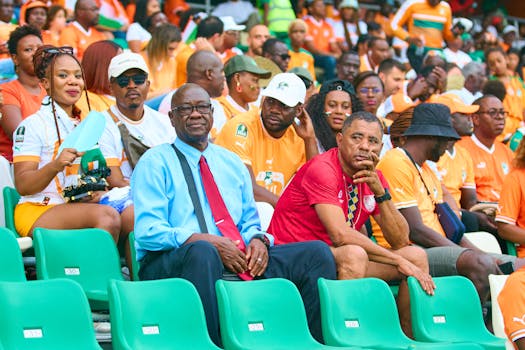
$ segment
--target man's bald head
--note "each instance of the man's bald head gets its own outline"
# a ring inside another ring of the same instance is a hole
[[[192,54],[188,60],[187,65],[187,82],[197,84],[206,90],[211,97],[219,97],[222,93],[224,86],[224,79],[223,64],[217,55],[210,51],[204,50],[199,50]]]

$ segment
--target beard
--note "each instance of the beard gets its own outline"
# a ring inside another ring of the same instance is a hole
[[[434,145],[430,151],[429,161],[430,160],[434,162],[435,162],[439,161],[440,157],[444,154],[445,151],[445,147],[443,147],[443,143],[447,142],[445,141],[447,140],[441,141],[443,140],[438,140]]]

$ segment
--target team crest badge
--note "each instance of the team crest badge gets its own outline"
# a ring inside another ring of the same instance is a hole
[[[372,212],[374,209],[376,204],[375,199],[373,195],[365,195],[363,199],[364,206],[365,208],[368,212]]]
[[[20,143],[24,141],[25,131],[25,126],[20,126],[16,131],[14,140],[16,143]]]
[[[236,132],[236,136],[247,137],[248,133],[247,127],[243,124],[239,124],[237,127]]]

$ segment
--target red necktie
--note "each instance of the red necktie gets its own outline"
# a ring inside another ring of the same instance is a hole
[[[214,179],[206,160],[204,156],[201,156],[199,163],[202,181],[207,198],[211,209],[215,224],[223,236],[239,242],[237,246],[241,251],[245,252],[245,244],[238,229],[230,215]],[[252,280],[253,278],[247,271],[237,275],[244,280]]]

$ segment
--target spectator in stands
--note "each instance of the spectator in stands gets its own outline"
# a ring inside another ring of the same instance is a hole
[[[501,137],[498,138],[499,141],[507,140],[516,130],[519,127],[523,125],[523,114],[525,111],[525,88],[520,78],[508,70],[506,55],[500,47],[496,47],[490,49],[485,52],[485,56],[490,73],[490,79],[498,79],[506,86],[506,96],[503,101],[503,105],[507,113],[508,118],[506,118],[504,130]]]
[[[95,28],[99,20],[99,7],[95,0],[78,0],[75,4],[75,8],[74,13],[75,21],[69,23],[63,30],[59,41],[60,45],[68,45],[74,48],[76,56],[81,60],[85,50],[91,43],[112,38]]]
[[[45,2],[38,0],[30,0],[23,4],[20,9],[20,24],[22,25],[26,24],[31,26],[37,29],[42,30],[46,22],[48,8]]]
[[[461,89],[457,90],[450,90],[460,96],[465,104],[470,105],[478,98],[485,94],[481,92],[481,90],[486,81],[486,74],[484,64],[477,62],[470,62],[463,67],[461,71],[463,75],[464,79],[464,85]]]
[[[511,48],[516,47],[515,42],[517,37],[518,31],[516,27],[512,25],[509,25],[505,26],[502,32],[502,41],[500,44],[503,50],[506,52]]]
[[[384,95],[385,99],[403,90],[404,85],[405,81],[405,66],[400,62],[391,58],[383,60],[379,65],[378,70],[378,75],[384,85]]]
[[[14,0],[0,0],[0,59],[9,59],[9,51],[7,47],[7,43],[10,34],[17,26],[11,23],[12,18],[13,20],[14,8]]]
[[[150,84],[148,78],[148,68],[142,57],[137,53],[126,52],[114,56],[110,61],[105,75],[109,84],[111,93],[115,99],[115,104],[105,110],[106,126],[103,134],[99,141],[100,148],[111,171],[110,175],[107,179],[111,188],[129,186],[134,164],[127,159],[128,152],[123,143],[123,136],[120,131],[119,124],[126,128],[129,134],[141,141],[143,145],[151,148],[160,144],[174,142],[175,134],[170,124],[168,117],[144,105]],[[131,255],[129,249],[128,235],[133,229],[133,210],[131,206],[122,212],[122,226],[120,238],[120,244],[124,249],[128,267],[131,266]]]
[[[47,15],[47,19],[42,31],[42,36],[44,44],[56,46],[60,45],[59,44],[60,37],[62,30],[66,27],[67,13],[65,8],[59,5],[51,5]]]
[[[234,22],[240,24],[244,24],[249,31],[252,27],[260,22],[259,12],[253,5],[250,1],[240,0],[230,0],[218,3],[216,7],[213,10],[211,14],[218,17],[227,16],[233,16]]]
[[[346,80],[352,83],[359,72],[360,62],[359,54],[355,51],[346,51],[341,54],[337,61],[337,78],[341,80]]]
[[[305,45],[307,29],[306,23],[301,19],[294,19],[290,24],[288,30],[289,41],[288,44],[290,59],[288,66],[289,69],[300,67],[308,70],[314,82],[316,79],[313,55],[302,47]]]
[[[253,58],[243,55],[239,55],[231,58],[224,67],[224,71],[229,94],[226,96],[221,96],[217,98],[223,107],[227,121],[240,114],[248,112],[255,114],[259,114],[259,109],[254,103],[259,97],[260,91],[259,78],[269,78],[271,73],[257,66]]]
[[[492,95],[496,97],[501,101],[505,100],[506,94],[506,90],[505,86],[501,81],[497,80],[489,80],[484,83],[483,88],[481,92],[481,97],[485,95]]]
[[[14,131],[22,120],[39,110],[42,100],[46,95],[46,91],[40,84],[40,80],[35,74],[33,62],[33,56],[36,50],[42,45],[42,41],[40,31],[35,28],[26,25],[19,27],[11,32],[8,43],[8,48],[16,68],[18,79],[12,81],[5,84],[0,85],[4,99],[4,103],[1,109],[2,117],[0,120],[0,152],[7,160],[12,161],[12,136]]]
[[[512,75],[519,75],[518,68],[520,61],[520,52],[519,50],[514,48],[510,48],[506,53],[507,57],[507,67]]]
[[[345,80],[331,80],[324,82],[318,94],[313,95],[308,102],[306,109],[311,118],[318,144],[319,153],[323,153],[337,146],[336,135],[341,132],[345,120],[353,113],[363,110],[361,101],[357,98],[353,86]]]
[[[368,41],[368,50],[367,54],[360,57],[360,72],[371,71],[378,72],[379,65],[386,59],[391,58],[391,49],[386,39],[378,37],[371,37]]]
[[[115,98],[112,93],[108,75],[108,68],[113,57],[123,52],[122,48],[113,41],[108,40],[104,40],[93,43],[89,46],[84,53],[81,63],[85,76],[85,91],[81,99],[77,102],[76,106],[82,111],[82,116],[85,117],[92,110],[103,112],[115,104]],[[87,102],[89,98],[89,107]]]
[[[478,292],[482,305],[490,295],[488,274],[501,274],[497,264],[512,262],[517,268],[524,263],[514,257],[503,255],[492,256],[482,252],[469,242],[464,236],[458,245],[447,238],[435,211],[435,204],[443,201],[443,194],[441,184],[427,163],[427,159],[436,162],[446,150],[448,140],[460,139],[452,126],[449,109],[442,104],[424,103],[416,106],[410,127],[403,133],[406,139],[403,147],[389,150],[379,162],[377,168],[382,171],[391,188],[392,201],[408,223],[410,231],[410,240],[420,246],[426,248],[430,270],[430,274],[434,277],[459,274],[468,277],[474,284]]]
[[[344,0],[340,2],[338,7],[340,16],[340,20],[330,20],[334,30],[334,34],[337,38],[338,45],[339,45],[342,52],[350,50],[354,48],[360,35],[367,33],[367,24],[359,19],[359,4],[357,0]]]
[[[472,58],[466,53],[461,50],[463,45],[463,41],[461,36],[458,36],[452,39],[447,40],[447,47],[443,51],[446,61],[450,63],[455,63],[461,70],[468,63],[472,62]]]
[[[214,52],[221,50],[222,45],[224,26],[223,22],[217,17],[213,16],[209,16],[198,23],[197,28],[197,32],[196,34],[197,38],[194,43],[185,46],[181,48],[176,57],[177,66],[176,75],[176,88],[187,82],[187,71],[186,66],[189,58],[195,51],[202,50],[208,50]]]
[[[215,283],[227,271],[239,274],[242,279],[283,277],[289,279],[296,284],[303,298],[311,333],[317,340],[322,341],[319,300],[316,281],[321,277],[332,279],[336,278],[335,263],[328,247],[323,242],[311,242],[298,245],[273,246],[273,237],[261,231],[260,224],[251,186],[250,174],[238,157],[208,141],[208,137],[212,124],[210,97],[205,90],[194,84],[189,83],[182,86],[173,97],[170,118],[178,136],[173,145],[161,145],[151,150],[141,159],[132,177],[133,197],[135,201],[137,257],[141,264],[139,275],[142,280],[180,277],[191,281],[196,287],[202,300],[210,337],[217,345],[221,345]],[[185,161],[190,164],[190,177],[198,190],[195,201],[199,201],[202,207],[202,215],[197,215],[179,162]],[[216,221],[218,209],[226,212],[224,220]],[[168,212],[165,208],[178,208]],[[199,224],[201,217],[206,225]],[[172,146],[178,150],[178,156]]]
[[[187,66],[187,77],[188,82],[196,84],[205,89],[212,98],[211,102],[213,109],[213,125],[210,136],[213,140],[227,120],[224,109],[217,99],[221,96],[224,88],[225,79],[224,74],[224,67],[221,61],[215,53],[207,50],[201,50],[194,52],[188,61]],[[168,115],[170,109],[172,97],[175,91],[173,91],[165,95],[159,107],[159,112]]]
[[[398,302],[403,330],[411,335],[410,314],[406,276],[415,276],[428,294],[433,295],[434,285],[428,273],[428,262],[423,249],[409,246],[409,232],[407,223],[393,205],[388,189],[388,184],[380,172],[374,171],[381,145],[382,127],[377,118],[368,112],[355,112],[345,120],[341,131],[337,135],[338,148],[334,148],[308,162],[299,170],[285,190],[278,202],[268,231],[274,235],[277,243],[288,243],[315,240],[321,240],[330,245],[337,265],[338,279],[350,279],[366,277],[377,277],[387,281],[401,280]],[[395,249],[387,250],[372,242],[364,233],[364,224],[368,219],[371,215],[377,220]]]
[[[446,81],[446,72],[440,67],[430,65],[425,67],[421,70],[421,74],[414,80],[409,82],[407,86],[407,96],[411,98],[415,102],[423,102],[428,101],[431,96],[435,94],[440,94],[444,89],[444,85],[443,77]]]
[[[513,344],[515,349],[521,350],[525,349],[525,323],[522,318],[525,314],[525,295],[524,291],[525,283],[525,268],[521,268],[509,276],[497,299],[500,307],[503,318],[505,332],[508,338]]]
[[[257,3],[262,7],[262,23],[267,26],[272,34],[279,39],[284,40],[288,35],[288,27],[291,21],[293,21],[296,17],[290,0],[261,0]]]
[[[150,72],[149,79],[151,84],[148,98],[153,98],[167,93],[177,87],[177,54],[181,52],[179,47],[181,40],[181,33],[178,27],[168,23],[155,27],[152,33],[152,37],[142,55],[148,66]]]
[[[497,137],[503,132],[508,114],[500,100],[496,97],[491,95],[485,95],[473,103],[479,106],[479,110],[471,115],[474,127],[473,135],[458,142],[458,145],[465,148],[469,153],[474,165],[476,189],[478,201],[485,202],[498,202],[500,198],[500,194],[504,178],[509,172],[511,167],[513,156],[512,151],[501,142],[496,141]]]
[[[404,2],[395,15],[391,22],[391,26],[395,36],[407,42],[411,45],[406,52],[411,65],[414,70],[419,73],[424,55],[430,50],[434,49],[441,50],[444,44],[444,40],[452,40],[455,36],[452,26],[452,15],[450,7],[446,1],[436,0],[427,0],[423,1],[408,1]],[[407,25],[408,31],[403,28]]]
[[[84,88],[83,72],[80,64],[75,57],[71,48],[58,48],[51,46],[41,46],[34,55],[34,66],[35,72],[48,94],[38,111],[21,122],[15,132],[16,137],[14,148],[14,175],[17,192],[22,196],[14,211],[16,231],[22,236],[31,236],[35,227],[59,229],[71,229],[95,227],[108,231],[117,242],[121,226],[121,220],[117,211],[109,206],[97,204],[102,193],[96,192],[84,198],[83,202],[66,203],[60,192],[66,185],[68,176],[78,174],[81,154],[72,148],[65,148],[58,153],[60,145],[80,120],[79,111],[75,106]]]
[[[155,13],[161,10],[160,4],[158,0],[138,0],[136,3],[136,9],[132,24],[129,27],[126,32],[126,40],[131,51],[137,53],[145,49],[147,44],[151,38],[151,34],[148,30],[148,26],[146,22],[149,17]]]
[[[258,56],[262,56],[262,47],[265,41],[270,38],[270,34],[268,29],[264,24],[260,24],[252,27],[249,31],[247,40],[248,48],[246,55],[253,57]]]
[[[288,48],[284,42],[278,39],[274,38],[270,38],[264,42],[262,49],[262,56],[270,60],[276,64],[280,68],[282,72],[286,72],[288,69],[288,64],[290,61],[291,56],[290,56]]]
[[[247,28],[243,25],[239,25],[235,23],[233,17],[229,16],[219,17],[224,24],[224,30],[222,36],[222,45],[218,53],[223,63],[225,63],[231,58],[237,55],[243,55],[242,51],[237,47],[240,41],[240,37],[241,31]]]
[[[303,106],[306,91],[304,83],[298,76],[292,73],[280,73],[273,77],[268,86],[262,93],[264,97],[261,106],[261,113],[256,115],[248,113],[239,115],[226,123],[216,139],[216,143],[236,153],[246,165],[252,178],[254,194],[257,201],[265,201],[275,206],[278,198],[286,185],[299,168],[307,160],[318,154],[317,144],[311,120]],[[298,122],[293,120],[297,118]]]
[[[378,75],[372,71],[366,71],[358,74],[354,81],[354,85],[356,90],[357,96],[361,102],[363,106],[364,110],[376,115],[379,107],[384,101],[384,86],[382,81]]]
[[[335,78],[335,73],[336,59],[340,56],[341,52],[334,35],[332,26],[326,20],[326,8],[323,0],[308,0],[307,4],[309,16],[304,17],[308,27],[308,32],[305,44],[306,49],[313,54],[315,65],[323,69],[323,80],[329,80]]]
[[[513,163],[514,167],[505,178],[503,184],[499,201],[496,221],[498,229],[498,233],[500,237],[517,245],[517,252],[519,257],[525,257],[525,204],[523,200],[525,193],[525,141],[522,139],[516,151],[516,155]]]

